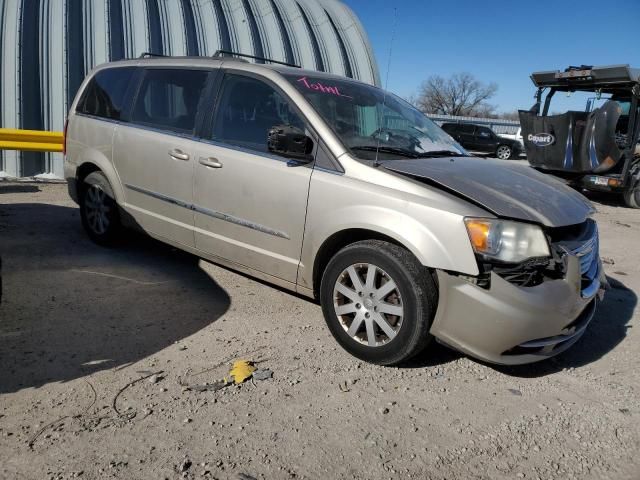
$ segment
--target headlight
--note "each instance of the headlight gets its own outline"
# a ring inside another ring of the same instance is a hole
[[[474,251],[479,254],[504,262],[518,263],[530,258],[550,256],[549,244],[541,228],[535,225],[518,222],[495,219],[471,218],[465,218],[465,223]]]

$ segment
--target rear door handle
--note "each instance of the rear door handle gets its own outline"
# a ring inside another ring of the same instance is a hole
[[[190,156],[182,151],[182,150],[176,148],[171,150],[168,153],[170,157],[179,160],[188,161],[190,157],[188,157]]]
[[[223,166],[224,165],[215,158],[211,157],[208,158],[201,158],[199,159],[199,163],[207,167],[214,168],[222,168]]]

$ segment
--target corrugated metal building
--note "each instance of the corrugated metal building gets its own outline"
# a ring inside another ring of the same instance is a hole
[[[86,73],[95,65],[109,61],[137,57],[143,52],[171,55],[213,55],[218,49],[230,50],[297,64],[305,68],[336,73],[379,85],[379,72],[366,34],[354,13],[339,0],[0,0],[0,127],[61,131],[68,108]],[[10,176],[31,176],[42,173],[62,177],[62,155],[53,153],[0,151],[0,172]]]

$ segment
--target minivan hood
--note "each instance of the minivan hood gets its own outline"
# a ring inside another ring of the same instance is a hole
[[[537,171],[528,166],[516,164],[509,161],[494,160],[471,157],[438,158],[382,161],[382,166],[391,171],[418,179],[437,186],[482,207],[497,216],[538,223],[550,227],[558,227],[582,223],[595,210],[586,198],[560,181]]]

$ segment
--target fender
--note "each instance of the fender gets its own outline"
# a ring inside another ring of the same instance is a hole
[[[401,209],[369,205],[348,205],[334,209],[327,209],[323,214],[310,207],[302,252],[298,281],[302,288],[313,288],[313,271],[315,260],[320,249],[329,238],[342,231],[354,229],[368,230],[392,238],[413,253],[423,266],[457,272],[476,276],[479,271],[462,216],[454,215],[417,204],[410,204]]]
[[[315,170],[311,179],[307,207],[306,223],[298,275],[298,287],[307,293],[314,288],[314,267],[318,253],[327,240],[339,232],[356,229],[370,231],[390,238],[410,251],[426,267],[462,273],[469,275],[478,275],[479,269],[464,222],[464,216],[493,217],[488,211],[438,189],[393,173],[385,169],[371,168],[345,156],[340,159],[348,173],[340,175]]]

